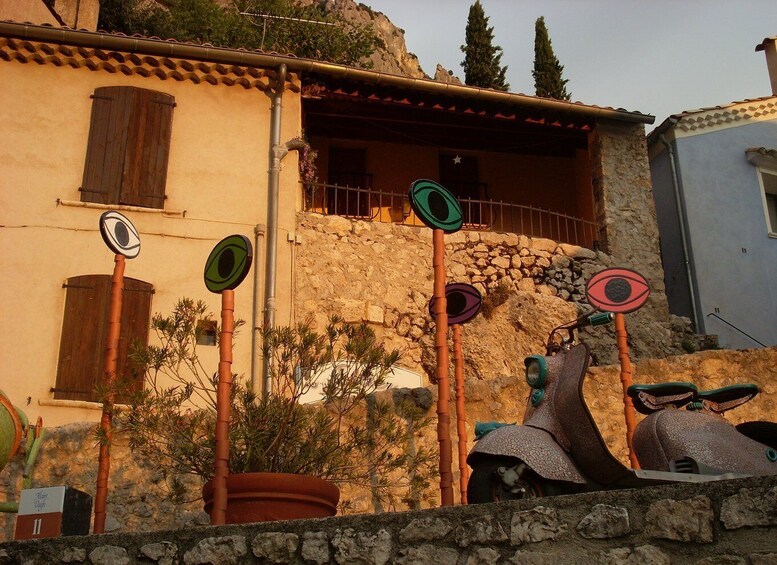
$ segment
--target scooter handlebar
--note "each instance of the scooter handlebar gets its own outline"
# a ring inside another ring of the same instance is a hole
[[[596,326],[605,325],[613,321],[615,316],[610,312],[602,312],[596,311],[589,314],[585,314],[573,321],[559,326],[550,332],[546,349],[546,353],[550,355],[555,352],[567,345],[571,344],[574,339],[574,330],[590,326]],[[561,344],[555,342],[554,337],[559,331],[567,331],[569,335],[566,339],[562,338]]]
[[[589,326],[595,326],[606,325],[614,320],[614,314],[610,312],[598,312],[598,311],[578,319],[570,325],[561,326],[559,329],[566,329],[571,330],[578,329]]]

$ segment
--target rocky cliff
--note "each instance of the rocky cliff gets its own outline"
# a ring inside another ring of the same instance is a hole
[[[416,56],[408,50],[405,42],[404,31],[393,24],[385,14],[374,10],[362,3],[358,3],[353,0],[301,0],[301,4],[317,4],[326,12],[338,15],[357,24],[366,24],[372,27],[378,37],[379,43],[378,48],[371,58],[373,70],[393,74],[397,74],[414,78],[431,78],[422,69]],[[445,82],[461,83],[449,71],[438,65],[433,79]]]

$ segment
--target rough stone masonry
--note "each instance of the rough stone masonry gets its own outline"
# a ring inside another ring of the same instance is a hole
[[[421,511],[229,526],[207,527],[139,534],[110,534],[7,543],[0,546],[0,563],[27,565],[71,563],[102,565],[156,564],[213,565],[261,564],[424,565],[431,563],[458,565],[552,565],[587,562],[614,565],[649,565],[676,564],[777,565],[777,476],[699,484],[674,485],[491,504],[451,507]]]

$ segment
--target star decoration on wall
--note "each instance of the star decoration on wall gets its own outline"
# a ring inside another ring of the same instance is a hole
[[[454,166],[455,165],[461,164],[462,160],[462,158],[458,155],[456,155],[453,159]]]

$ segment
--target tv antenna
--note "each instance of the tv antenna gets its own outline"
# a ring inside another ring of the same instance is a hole
[[[287,16],[283,16],[248,12],[237,12],[241,15],[260,18],[263,18],[262,29],[262,35],[260,49],[263,49],[268,20],[281,20],[318,25],[336,27],[338,23]],[[259,25],[250,20],[249,21],[258,27]]]

